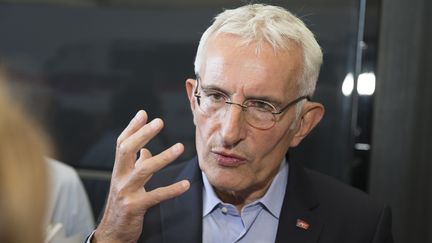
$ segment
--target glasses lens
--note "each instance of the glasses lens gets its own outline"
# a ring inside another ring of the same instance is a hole
[[[257,100],[250,100],[244,104],[247,108],[243,109],[246,121],[252,126],[256,128],[262,129],[266,129],[272,127],[275,123],[275,118],[272,112],[276,109],[269,103]],[[199,104],[199,108],[205,115],[209,116],[213,116],[222,117],[225,112],[231,104],[226,102],[228,101],[227,97],[222,94],[218,92],[211,93],[207,92],[202,92],[199,98],[197,97],[200,101]]]
[[[275,121],[275,118],[273,114],[276,110],[274,106],[270,103],[259,100],[248,100],[245,104],[246,107],[247,105],[246,119],[250,125],[255,127],[258,128],[263,128],[261,129],[269,128],[274,125]]]
[[[274,116],[270,111],[259,109],[261,108],[253,107],[248,107],[246,113],[246,121],[252,126],[258,128],[264,129],[269,128],[273,126],[275,122]]]
[[[200,103],[199,108],[200,106],[201,111],[207,115],[211,115],[215,114],[219,111],[225,106],[226,98],[222,95],[219,93],[208,93],[202,92],[201,96],[200,97]]]

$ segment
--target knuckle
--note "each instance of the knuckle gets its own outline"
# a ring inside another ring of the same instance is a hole
[[[161,190],[155,190],[154,192],[153,190],[151,201],[152,205],[154,205],[158,204],[163,201],[163,197],[164,198],[162,193]]]
[[[122,201],[126,199],[128,197],[128,193],[126,189],[127,188],[122,187],[124,188],[116,188],[116,190],[115,191],[117,196],[116,196],[118,201]]]
[[[148,158],[152,156],[151,152],[147,149],[146,148],[142,148],[144,149],[141,149],[140,154],[140,158]]]
[[[153,167],[152,169],[149,165],[145,164],[147,163],[137,162],[134,169],[133,176],[131,177],[136,178],[147,178],[151,176],[152,176],[153,172]]]
[[[138,204],[129,193],[125,188],[123,188],[119,190],[117,196],[118,207],[122,209],[122,211],[127,213],[130,212],[134,212],[134,209],[136,209],[138,205]]]
[[[129,153],[129,149],[127,145],[125,143],[121,143],[117,145],[117,153],[120,155],[125,155]]]
[[[122,136],[118,136],[120,137],[117,137],[116,142],[116,146],[117,148],[122,144],[123,140]]]
[[[124,212],[129,213],[130,213],[134,212],[136,207],[137,203],[129,197],[125,197],[120,200],[120,208],[122,208]]]
[[[143,177],[151,174],[152,173],[150,168],[147,168],[149,167],[141,164],[140,164],[137,169],[138,169],[137,173],[139,176],[143,176]]]

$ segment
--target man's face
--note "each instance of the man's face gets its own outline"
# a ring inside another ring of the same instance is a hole
[[[252,127],[244,119],[244,113],[239,106],[231,105],[223,116],[206,115],[199,109],[195,97],[190,96],[196,130],[196,145],[200,168],[219,194],[252,198],[266,190],[275,176],[296,132],[297,128],[289,129],[295,120],[295,106],[291,107],[285,112],[278,116],[279,119],[273,127],[263,130]],[[258,99],[267,101],[275,105],[279,109],[291,101],[297,98],[297,82],[302,66],[302,54],[300,48],[293,48],[289,51],[275,51],[269,44],[263,44],[258,52],[255,44],[240,47],[240,38],[225,33],[209,39],[200,72],[200,87],[210,87],[222,91],[230,97],[232,102],[241,104],[247,99]],[[188,81],[188,93],[190,93],[196,81]]]

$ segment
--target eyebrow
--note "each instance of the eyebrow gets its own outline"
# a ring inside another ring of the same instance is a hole
[[[201,89],[204,91],[208,91],[212,90],[220,92],[227,95],[231,95],[231,93],[215,85],[203,85],[201,82]]]
[[[258,100],[265,101],[270,103],[278,108],[281,107],[282,103],[282,102],[279,101],[272,97],[263,95],[259,95],[261,96],[247,96],[246,95],[245,100]],[[233,94],[215,85],[205,85],[201,84],[201,89],[204,91],[214,90],[230,96]]]
[[[252,96],[246,97],[247,100],[251,100],[251,99],[255,100],[259,100],[268,102],[275,106],[275,107],[279,108],[282,104],[283,103],[279,101],[274,98],[275,97],[266,96],[262,95],[264,96]]]

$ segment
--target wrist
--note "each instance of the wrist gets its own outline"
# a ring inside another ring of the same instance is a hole
[[[88,239],[89,240],[85,243],[113,243],[124,242],[126,241],[116,239],[116,237],[113,237],[103,231],[99,229],[97,229],[93,231],[93,232]]]

